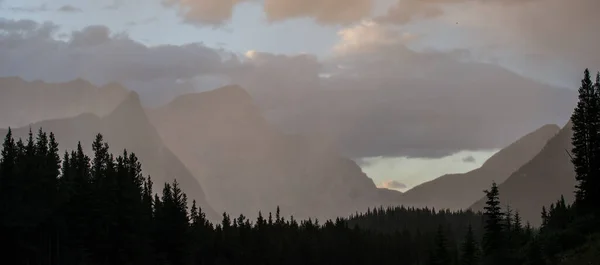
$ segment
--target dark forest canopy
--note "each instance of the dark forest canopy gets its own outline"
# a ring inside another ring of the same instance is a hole
[[[54,135],[41,130],[24,140],[15,140],[10,129],[4,140],[0,160],[0,229],[1,257],[6,264],[168,264],[172,265],[203,264],[429,264],[435,265],[580,264],[600,260],[593,248],[600,247],[598,236],[598,196],[600,189],[600,136],[600,78],[593,84],[587,69],[580,91],[580,101],[573,115],[573,162],[577,173],[576,202],[570,206],[560,197],[556,203],[540,210],[544,224],[538,229],[522,223],[519,213],[499,206],[500,191],[494,182],[485,192],[487,203],[483,213],[397,207],[393,208],[378,208],[344,218],[322,222],[318,220],[296,220],[292,217],[285,218],[277,207],[275,213],[263,213],[255,220],[223,214],[222,223],[211,224],[194,201],[189,202],[182,187],[177,182],[167,183],[156,194],[151,178],[143,176],[141,163],[135,155],[124,150],[117,156],[110,153],[109,146],[98,133],[93,145],[94,157],[84,154],[82,146],[60,155]]]

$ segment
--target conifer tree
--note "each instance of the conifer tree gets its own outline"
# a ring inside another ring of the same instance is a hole
[[[571,117],[573,134],[572,139],[572,161],[575,170],[577,183],[576,190],[576,204],[581,209],[588,211],[594,208],[595,196],[599,196],[596,191],[599,178],[600,144],[599,132],[600,120],[600,94],[596,85],[592,84],[589,70],[586,69],[578,91],[579,95],[579,100],[575,109]]]
[[[484,264],[503,264],[502,260],[506,253],[503,253],[503,247],[504,243],[503,236],[503,224],[504,220],[500,205],[499,196],[499,191],[496,183],[494,182],[490,190],[484,190],[487,198],[486,205],[484,208],[485,228],[482,246],[484,258]]]

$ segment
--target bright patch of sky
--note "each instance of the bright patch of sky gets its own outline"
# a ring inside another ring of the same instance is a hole
[[[445,174],[460,173],[465,173],[480,167],[489,158],[499,150],[488,150],[486,151],[462,151],[442,158],[434,159],[418,158],[396,157],[380,157],[364,158],[357,161],[364,173],[368,175],[375,183],[379,187],[384,187],[387,182],[395,181],[403,184],[407,187],[399,190],[405,191],[415,186],[439,177]]]

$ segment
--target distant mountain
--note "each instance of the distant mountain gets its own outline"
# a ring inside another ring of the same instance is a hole
[[[449,174],[417,186],[403,194],[403,203],[407,205],[435,207],[436,208],[463,209],[467,208],[475,201],[482,197],[483,190],[489,187],[494,180],[497,183],[502,183],[514,172],[534,157],[544,146],[560,129],[557,125],[546,125],[524,136],[507,147],[501,150],[490,158],[479,168],[463,174]]]
[[[536,156],[517,170],[505,181],[499,185],[500,197],[503,206],[510,205],[510,207],[519,211],[524,220],[530,221],[534,225],[539,225],[541,222],[541,211],[543,206],[547,207],[558,200],[563,194],[567,202],[572,202],[574,198],[575,184],[575,175],[573,166],[567,153],[571,151],[572,124],[569,122],[559,133],[552,138]],[[483,210],[486,201],[482,198],[470,207],[475,210]]]
[[[24,126],[32,122],[37,122],[50,119],[73,117],[85,113],[91,113],[102,116],[109,113],[128,95],[128,91],[119,84],[112,83],[102,87],[97,87],[86,81],[79,79],[64,83],[47,83],[39,81],[29,82],[17,77],[0,78],[0,128]]]
[[[272,212],[279,205],[286,215],[292,214],[296,217],[311,217],[327,218],[345,215],[390,201],[399,201],[400,192],[378,190],[373,181],[366,176],[355,162],[339,155],[337,151],[317,136],[307,137],[283,134],[269,126],[251,97],[245,90],[237,86],[227,86],[212,91],[182,96],[159,108],[148,110],[149,116],[166,143],[200,180],[206,192],[209,203],[219,210],[234,214],[242,213],[249,216],[256,216],[259,210]]]
[[[171,182],[176,178],[187,194],[190,201],[194,198],[211,219],[219,218],[206,201],[203,190],[198,182],[188,170],[163,143],[155,128],[150,123],[140,103],[138,95],[133,91],[118,105],[114,111],[104,117],[100,117],[93,114],[82,114],[72,118],[57,119],[44,121],[12,130],[16,137],[26,138],[30,128],[36,132],[40,127],[49,132],[54,132],[60,145],[61,153],[65,150],[74,150],[77,146],[78,141],[82,142],[84,149],[88,155],[93,156],[92,143],[97,133],[102,133],[106,142],[109,144],[111,153],[118,155],[125,149],[136,154],[142,164],[143,174],[151,176],[154,183],[154,192],[161,192],[165,182]],[[1,129],[0,135],[6,135],[6,129]]]

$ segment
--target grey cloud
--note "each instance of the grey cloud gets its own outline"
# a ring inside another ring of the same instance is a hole
[[[5,19],[0,18],[0,32],[4,33],[4,36],[0,36],[6,40],[5,45],[10,45],[9,47],[16,45],[15,40],[16,41],[20,38],[24,38],[31,39],[37,41],[48,39],[57,31],[59,27],[57,25],[50,22],[46,22],[41,24],[31,20],[19,20],[17,21]]]
[[[83,11],[79,8],[75,7],[71,5],[65,5],[61,7],[57,10],[61,12],[72,13],[82,12]]]
[[[476,159],[472,156],[469,156],[465,157],[461,160],[465,163],[475,163],[476,161]]]
[[[103,44],[107,44],[112,40],[111,33],[110,29],[104,26],[89,26],[81,31],[73,32],[71,37],[70,44],[75,47],[91,47]]]
[[[7,34],[0,34],[0,72],[0,76],[19,76],[29,80],[39,79],[51,82],[60,82],[80,78],[85,79],[100,85],[113,81],[121,82],[154,101],[160,100],[153,94],[159,90],[169,90],[171,96],[190,91],[189,85],[173,85],[177,79],[187,80],[202,76],[221,75],[225,72],[223,58],[219,51],[207,47],[199,43],[177,46],[168,45],[149,47],[131,39],[127,35],[114,33],[104,26],[91,26],[79,31],[73,32],[67,40],[58,40],[52,37],[58,27],[50,23],[42,24],[26,21],[0,20],[0,30]],[[193,83],[202,88],[202,84]],[[167,93],[155,93],[162,95]]]
[[[600,43],[600,32],[596,29],[600,23],[600,18],[595,10],[600,9],[600,1],[594,0],[496,0],[492,1],[474,0],[434,0],[422,1],[410,0],[399,0],[397,5],[391,8],[386,15],[376,19],[376,21],[403,24],[413,21],[416,17],[437,17],[445,23],[454,23],[460,21],[460,28],[483,43],[487,47],[468,47],[479,49],[493,57],[506,60],[507,54],[513,54],[515,58],[511,59],[521,65],[524,73],[541,78],[553,78],[577,82],[574,72],[578,73],[585,68],[600,68],[600,57],[596,43]],[[442,11],[442,5],[461,5],[459,9]],[[502,55],[494,55],[489,46],[500,51]]]

